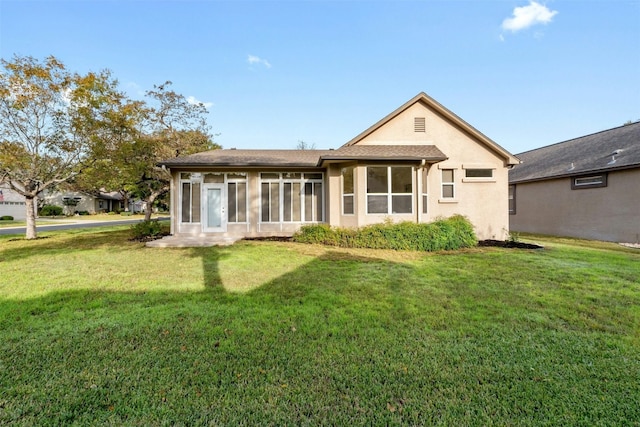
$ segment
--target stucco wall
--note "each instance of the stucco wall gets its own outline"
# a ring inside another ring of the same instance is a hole
[[[428,213],[421,216],[421,221],[428,222],[438,218],[459,214],[467,216],[474,225],[479,239],[506,239],[509,233],[508,202],[508,170],[502,157],[442,116],[422,103],[416,103],[359,142],[358,145],[372,145],[391,144],[408,145],[415,144],[436,145],[449,159],[431,166],[428,170],[427,188],[428,198]],[[452,200],[444,200],[441,196],[441,169],[454,169],[454,174],[456,197]],[[494,168],[494,177],[489,180],[472,180],[464,178],[464,168]],[[414,132],[414,117],[425,117],[426,132]],[[378,218],[368,218],[363,210],[359,209],[360,223],[378,222]],[[358,186],[359,190],[366,190],[363,178]],[[412,218],[406,218],[396,218],[399,220]]]
[[[510,226],[513,231],[527,232],[619,242],[640,242],[640,169],[609,172],[606,187],[571,190],[571,178],[565,178],[520,184],[516,184],[516,215],[510,215]]]

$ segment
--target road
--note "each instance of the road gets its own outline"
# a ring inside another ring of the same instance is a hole
[[[128,225],[143,221],[143,219],[129,219],[127,220],[118,220],[100,221],[80,220],[76,221],[70,220],[61,220],[66,222],[62,223],[47,225],[41,224],[36,226],[37,232],[62,230],[95,227],[118,225]],[[6,228],[0,228],[0,235],[19,234],[26,234],[26,227],[8,227]],[[164,221],[169,220],[169,217],[161,217],[157,220]]]

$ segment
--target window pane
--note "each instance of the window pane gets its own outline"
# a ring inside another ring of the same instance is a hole
[[[300,173],[295,173],[289,172],[291,173],[283,173],[283,178],[286,179],[300,179],[302,174]]]
[[[368,213],[388,213],[388,196],[373,196],[369,195],[371,196],[367,196],[367,205]]]
[[[189,223],[191,218],[190,212],[191,202],[191,184],[188,182],[182,182],[182,193],[181,216],[181,221],[184,223]]]
[[[354,214],[354,196],[352,195],[346,195],[344,196],[343,197],[343,213],[346,214]]]
[[[305,179],[309,179],[320,180],[322,179],[322,173],[305,173],[304,176]]]
[[[422,212],[423,214],[427,214],[428,212],[428,197],[427,195],[423,195],[422,198]]]
[[[301,183],[293,183],[292,194],[293,221],[297,222],[301,221]]]
[[[343,186],[343,194],[354,194],[354,167],[342,168]]]
[[[246,204],[247,200],[246,195],[246,183],[237,183],[237,222],[246,222]]]
[[[200,212],[201,204],[200,206],[201,193],[200,189],[201,187],[200,183],[192,183],[192,204],[191,208],[192,214],[192,222],[196,223],[200,223]]]
[[[228,183],[228,222],[237,222],[236,198],[236,189],[237,187],[235,183]]]
[[[321,221],[323,217],[322,188],[322,183],[314,183],[314,199],[316,208],[316,212],[315,221]]]
[[[396,214],[407,213],[412,213],[412,195],[392,195],[392,213]]]
[[[283,187],[283,221],[291,221],[292,211],[292,184],[284,182]]]
[[[442,172],[442,182],[445,183],[452,183],[454,180],[454,173],[453,169],[443,169]]]
[[[280,201],[279,188],[279,183],[271,183],[271,197],[270,204],[271,218],[271,222],[279,222],[280,218],[279,217],[279,205]]]
[[[204,175],[204,182],[207,183],[223,183],[224,181],[224,175],[220,173],[216,174],[208,173]]]
[[[442,189],[442,194],[443,198],[453,198],[454,196],[454,189],[453,185],[449,184],[443,184]]]
[[[388,193],[387,167],[367,167],[367,193]]]
[[[391,167],[392,181],[392,193],[412,193],[412,168],[408,167]]]
[[[191,177],[191,173],[186,173],[182,172],[184,173],[180,173],[180,178],[184,180],[189,180]]]
[[[304,213],[304,221],[309,222],[313,220],[313,187],[312,183],[305,183],[304,190],[304,200],[305,204]]]
[[[492,178],[493,176],[493,169],[466,169],[465,172],[465,176],[468,178]]]
[[[261,222],[268,222],[270,218],[269,183],[262,183],[261,186]]]
[[[237,172],[235,173],[228,173],[227,175],[227,179],[230,180],[242,180],[246,179],[246,173],[241,172]]]
[[[261,179],[278,179],[280,178],[280,174],[278,173],[261,173]]]

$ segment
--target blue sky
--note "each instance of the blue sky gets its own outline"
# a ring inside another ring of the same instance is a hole
[[[423,90],[507,150],[516,153],[640,120],[640,0],[598,0],[392,1],[149,1],[56,1],[0,0],[0,56],[8,60],[15,54],[44,58],[53,54],[74,72],[109,69],[132,98],[169,79],[175,91],[209,105],[209,119],[216,141],[226,148],[294,148],[301,139],[320,148],[337,148]]]

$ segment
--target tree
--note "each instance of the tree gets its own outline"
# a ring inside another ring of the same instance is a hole
[[[69,72],[61,62],[52,56],[40,62],[32,57],[14,56],[12,61],[0,60],[2,67],[0,74],[0,182],[7,182],[12,189],[26,198],[26,239],[36,239],[34,200],[44,191],[71,180],[96,160],[95,154],[102,151],[98,148],[104,141],[104,132],[113,132],[110,116],[124,98],[116,89],[117,83],[106,70],[99,73],[90,72],[84,75]]]
[[[297,145],[296,148],[296,149],[301,150],[315,150],[316,148],[315,143],[308,143],[302,140],[299,140]]]
[[[161,196],[169,192],[171,175],[168,170],[157,165],[160,161],[192,153],[221,148],[211,138],[206,120],[207,109],[202,103],[192,104],[183,96],[169,89],[171,82],[166,82],[145,93],[151,102],[147,107],[146,123],[144,129],[131,148],[132,152],[131,159],[135,159],[132,168],[136,177],[136,195],[145,201],[147,206],[145,219],[149,220],[154,202]]]

